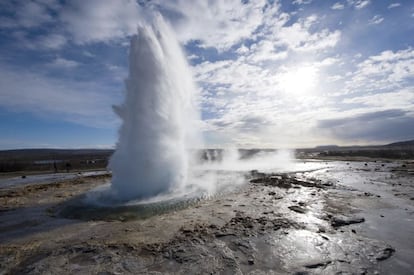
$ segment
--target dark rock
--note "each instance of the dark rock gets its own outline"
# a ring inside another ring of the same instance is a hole
[[[326,229],[324,227],[320,227],[317,232],[318,233],[325,233],[326,231]]]
[[[349,217],[351,218],[345,217],[341,217],[335,216],[331,218],[331,225],[336,228],[339,227],[343,226],[357,223],[361,223],[365,221],[365,219],[361,217]]]
[[[255,263],[253,258],[249,258],[248,260],[248,264],[251,265],[253,265]]]
[[[324,267],[330,264],[333,261],[327,260],[329,261],[321,262],[309,263],[304,266],[307,268],[313,269],[315,268]]]
[[[305,208],[295,205],[293,206],[289,206],[288,208],[293,211],[299,213],[306,213],[307,210]]]
[[[387,259],[391,257],[395,251],[395,249],[391,247],[388,247],[386,248],[379,253],[377,254],[376,259],[378,261],[382,261]]]

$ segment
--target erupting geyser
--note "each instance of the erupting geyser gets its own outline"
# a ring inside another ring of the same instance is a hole
[[[189,149],[194,146],[198,136],[196,124],[199,117],[195,104],[196,90],[188,64],[173,32],[158,14],[154,19],[152,24],[139,27],[137,35],[133,37],[131,41],[129,61],[129,75],[126,81],[126,93],[125,102],[120,106],[114,107],[115,112],[119,115],[123,122],[119,132],[119,138],[115,152],[112,156],[109,164],[113,174],[111,188],[116,198],[120,200],[127,200],[145,198],[168,192],[181,187],[186,184],[190,160],[191,160]]]

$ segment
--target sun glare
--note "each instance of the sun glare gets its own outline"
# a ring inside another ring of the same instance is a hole
[[[287,94],[296,95],[308,95],[314,91],[318,81],[318,72],[317,68],[307,65],[309,66],[296,67],[288,69],[285,73],[283,73],[279,81],[281,90]]]

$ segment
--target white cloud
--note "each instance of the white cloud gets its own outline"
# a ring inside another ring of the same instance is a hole
[[[0,65],[0,106],[15,111],[22,111],[40,115],[56,117],[60,120],[67,121],[92,127],[102,127],[106,128],[113,127],[116,119],[112,112],[111,106],[114,102],[114,99],[106,88],[93,83],[74,81],[58,80],[40,74],[28,72],[21,70],[17,71],[12,68]]]
[[[401,6],[401,4],[399,3],[391,3],[388,7],[388,9],[391,9],[396,8]]]
[[[254,63],[264,62],[277,60],[281,60],[285,59],[289,56],[288,55],[287,51],[278,51],[275,47],[275,42],[263,39],[258,42],[254,44],[251,46],[249,51],[244,53],[248,53],[246,56],[246,61]],[[242,51],[238,51],[239,53]]]
[[[317,89],[322,71],[327,67],[336,64],[339,60],[335,58],[326,58],[318,62],[313,62],[294,64],[287,66],[264,66],[259,63],[251,63],[245,55],[236,60],[229,60],[212,63],[208,61],[195,66],[195,75],[203,89],[203,106],[205,111],[214,113],[215,117],[205,120],[205,129],[209,136],[213,136],[221,141],[232,142],[245,146],[276,146],[303,145],[307,142],[313,142],[320,137],[312,131],[315,121],[315,115],[321,117],[327,103],[327,98],[321,97]],[[298,136],[298,128],[304,136]],[[292,112],[296,116],[291,116]]]
[[[16,16],[18,20],[18,24],[24,27],[29,28],[38,26],[45,23],[50,22],[53,20],[47,9],[47,7],[41,4],[37,3],[33,1],[24,1],[20,7],[16,12]]]
[[[348,3],[353,6],[357,9],[361,9],[366,7],[370,4],[370,0],[348,0]]]
[[[376,111],[381,111],[389,109],[400,109],[410,111],[414,111],[414,87],[409,88],[404,88],[400,90],[396,91],[380,93],[376,94],[364,94],[359,96],[353,97],[349,97],[343,100],[344,103],[351,104],[361,104],[365,107],[369,107]]]
[[[331,6],[331,9],[336,10],[340,10],[344,9],[344,5],[342,3],[338,2],[334,4]]]
[[[215,115],[204,122],[208,136],[215,136],[214,140],[233,142],[246,146],[254,146],[253,144],[281,145],[304,144],[304,140],[292,129],[286,129],[286,125],[292,125],[296,130],[300,129],[309,141],[320,138],[311,131],[314,121],[315,110],[323,112],[326,101],[320,95],[316,88],[322,79],[321,75],[327,67],[338,63],[339,59],[335,57],[328,57],[317,60],[305,62],[298,60],[291,63],[296,58],[303,55],[315,57],[320,53],[324,53],[335,47],[340,39],[341,34],[339,30],[319,29],[319,16],[313,15],[292,22],[288,14],[280,12],[278,6],[270,6],[263,10],[260,28],[261,32],[251,37],[254,43],[245,43],[244,39],[239,41],[240,45],[234,50],[238,55],[237,59],[222,60],[215,62],[207,61],[194,66],[195,77],[202,88],[203,110]],[[294,118],[290,116],[291,112],[297,114]],[[202,43],[210,43],[206,40]]]
[[[85,1],[79,0],[69,1],[69,6],[65,7],[60,16],[67,30],[71,33],[75,42],[81,44],[95,42],[106,42],[122,38],[131,34],[136,33],[138,25],[141,19],[140,9],[135,0],[91,0]]]
[[[323,29],[319,31],[315,32],[310,31],[317,19],[317,16],[310,16],[304,19],[301,19],[297,22],[289,26],[284,26],[280,28],[274,28],[272,36],[278,44],[287,46],[289,49],[297,51],[315,51],[333,47],[337,44],[340,39],[341,33],[338,29],[332,32],[327,29]]]
[[[55,67],[67,69],[75,68],[75,67],[79,66],[79,63],[73,60],[69,60],[64,58],[58,57],[52,61],[49,65]]]
[[[370,22],[368,23],[372,25],[375,24],[381,24],[379,23],[383,22],[384,18],[383,17],[379,15],[377,15],[373,16],[368,22]]]
[[[28,1],[19,0],[12,2],[4,2],[0,4],[0,8],[4,11],[10,12],[15,16],[9,17],[4,16],[0,17],[0,26],[3,28],[16,28],[20,27],[27,28],[33,28],[39,26],[43,24],[52,22],[54,19],[50,14],[49,10],[53,10],[57,8],[55,1],[50,1],[53,3],[44,3],[41,1]]]
[[[184,42],[188,42],[194,40],[200,40],[205,47],[214,47],[220,50],[224,50],[228,49],[239,42],[243,39],[252,37],[254,31],[262,24],[263,10],[267,4],[266,0],[249,1],[245,4],[238,0],[231,0],[223,1],[219,0],[205,1],[197,1],[175,0],[173,1],[153,1],[152,4],[158,6],[159,10],[164,13],[165,16],[170,18],[176,30],[180,40]],[[174,14],[173,18],[168,15]]]
[[[352,78],[347,83],[347,92],[352,93],[364,91],[367,92],[371,91],[375,92],[388,91],[392,89],[400,88],[406,86],[406,82],[414,79],[414,51],[411,47],[406,49],[394,52],[395,51],[384,51],[378,55],[371,56],[358,64],[357,69],[353,74]]]
[[[39,46],[43,48],[58,49],[62,47],[66,44],[67,40],[65,36],[58,34],[50,34],[48,35],[39,37],[34,43]]]
[[[293,3],[294,4],[300,5],[304,4],[308,4],[312,3],[312,0],[294,0]]]

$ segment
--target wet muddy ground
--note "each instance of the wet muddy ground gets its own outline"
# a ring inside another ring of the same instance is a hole
[[[411,274],[414,267],[414,179],[412,163],[360,162],[315,162],[305,160],[300,170],[283,173],[253,171],[245,174],[245,184],[231,191],[206,199],[193,201],[184,207],[174,207],[169,211],[162,210],[156,215],[142,217],[131,215],[132,208],[118,209],[112,213],[98,215],[96,210],[89,215],[62,215],[74,201],[87,191],[110,181],[110,175],[88,175],[59,181],[20,185],[0,185],[0,274],[162,274],[166,273],[191,274]]]

